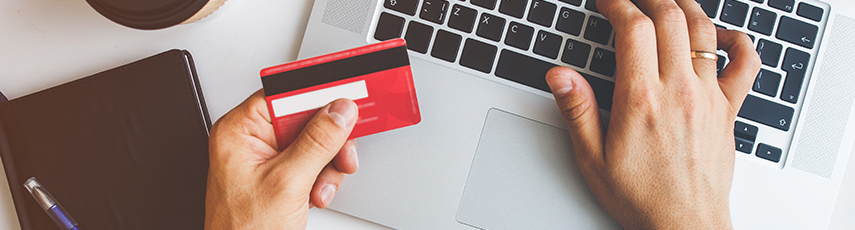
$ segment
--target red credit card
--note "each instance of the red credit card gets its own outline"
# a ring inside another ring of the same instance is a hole
[[[421,118],[413,82],[406,45],[402,38],[388,41],[276,66],[263,69],[261,75],[266,99],[280,151],[285,149],[299,134],[308,122],[321,107],[339,98],[347,98],[353,100],[359,107],[359,117],[349,139],[413,125],[419,123]]]

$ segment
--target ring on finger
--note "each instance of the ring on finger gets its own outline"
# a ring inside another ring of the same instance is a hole
[[[712,52],[702,51],[698,51],[692,50],[691,53],[691,58],[694,59],[706,59],[714,61],[716,61],[718,60],[718,56],[716,53]]]

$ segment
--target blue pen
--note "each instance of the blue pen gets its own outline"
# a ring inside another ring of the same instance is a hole
[[[78,230],[77,226],[78,224],[66,211],[44,187],[37,181],[35,177],[31,177],[24,183],[24,187],[27,189],[37,202],[62,230]]]

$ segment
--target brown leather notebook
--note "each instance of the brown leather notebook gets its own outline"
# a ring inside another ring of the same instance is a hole
[[[126,65],[9,101],[0,103],[0,153],[22,229],[57,229],[56,225],[22,185],[29,177],[36,177],[78,223],[80,229],[203,229],[204,207],[208,162],[208,137],[211,124],[190,53],[183,50],[171,50]]]

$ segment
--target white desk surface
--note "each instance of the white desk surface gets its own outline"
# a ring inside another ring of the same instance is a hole
[[[174,48],[187,49],[192,53],[212,119],[217,119],[262,86],[258,72],[263,68],[291,61],[296,58],[313,2],[312,0],[231,0],[211,16],[195,23],[154,31],[144,31],[127,28],[109,21],[90,8],[84,0],[3,0],[0,4],[0,90],[11,99],[64,83]],[[308,229],[384,229],[378,225],[333,211],[312,209],[310,213]],[[8,185],[3,174],[0,178],[0,229],[20,229],[15,213]],[[831,226],[836,229],[855,229],[852,219],[855,215],[855,196],[843,195],[836,209]],[[855,170],[848,170],[841,194],[855,194]]]

